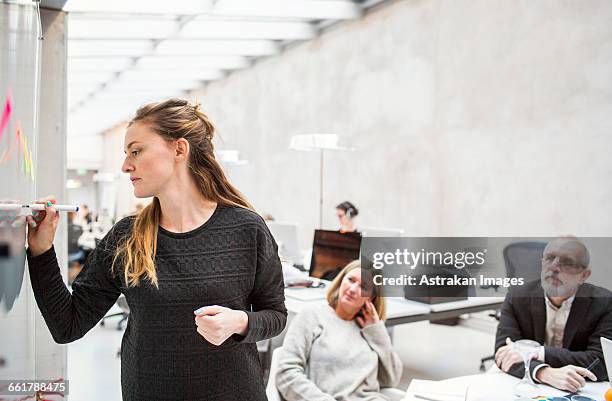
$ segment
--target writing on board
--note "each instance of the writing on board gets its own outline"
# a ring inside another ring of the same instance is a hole
[[[20,121],[16,121],[16,131],[13,137],[8,136],[8,146],[4,148],[0,154],[0,165],[6,163],[15,155],[20,162],[21,168],[19,169],[26,177],[32,181],[35,179],[35,173],[31,147],[29,145],[27,137],[23,135]],[[0,146],[3,145],[2,140],[5,130],[7,130],[12,113],[12,98],[10,90],[9,90],[0,119]]]

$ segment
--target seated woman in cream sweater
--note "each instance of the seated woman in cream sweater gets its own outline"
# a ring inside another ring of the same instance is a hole
[[[362,295],[360,261],[353,261],[342,270],[332,283],[327,295],[328,304],[303,311],[296,316],[289,327],[280,356],[276,380],[277,388],[286,401],[366,401],[385,401],[390,399],[380,392],[382,387],[393,387],[398,384],[402,371],[401,360],[393,349],[391,341],[383,322],[385,311],[384,298],[375,296],[377,288],[366,286]],[[373,293],[372,297],[364,296],[366,292]]]

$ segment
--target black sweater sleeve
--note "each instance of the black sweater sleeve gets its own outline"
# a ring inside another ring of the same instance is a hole
[[[111,272],[111,267],[116,245],[113,230],[103,238],[87,259],[81,272],[72,284],[72,294],[63,282],[54,247],[36,257],[32,256],[28,250],[27,254],[30,278],[36,302],[55,341],[61,344],[72,342],[82,337],[93,327],[98,323],[116,301],[120,294],[120,282]]]
[[[273,337],[281,333],[286,325],[287,313],[284,302],[284,283],[281,263],[278,254],[278,248],[263,219],[257,229],[257,261],[256,274],[253,289],[250,296],[251,310],[246,312],[248,316],[248,332],[241,342],[254,342]]]

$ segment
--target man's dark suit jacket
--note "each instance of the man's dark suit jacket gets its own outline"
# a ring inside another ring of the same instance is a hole
[[[607,374],[601,345],[600,337],[612,338],[612,293],[608,290],[585,282],[579,289],[573,302],[565,328],[562,348],[545,346],[545,363],[555,368],[571,365],[586,367],[598,357],[601,361],[592,371],[600,381],[607,380]],[[496,336],[495,351],[504,345],[507,337],[514,341],[525,339],[534,340],[541,344],[545,343],[546,329],[546,309],[543,291],[540,280],[526,284],[522,287],[514,287],[507,295],[501,310],[500,320]],[[524,373],[524,363],[517,363],[507,372],[516,377],[522,377]],[[532,359],[530,366],[530,372],[543,363]]]

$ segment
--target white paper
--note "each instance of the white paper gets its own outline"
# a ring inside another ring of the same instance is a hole
[[[425,401],[421,398],[415,397],[415,395],[428,398],[435,401],[464,401],[467,388],[467,384],[455,383],[447,383],[435,381],[413,379],[410,384],[407,390],[407,395],[404,399],[404,401]]]

